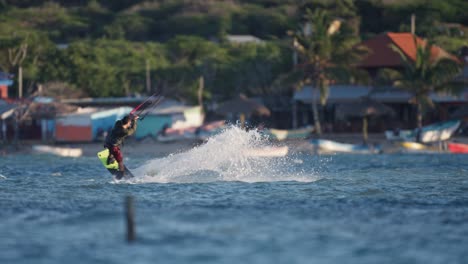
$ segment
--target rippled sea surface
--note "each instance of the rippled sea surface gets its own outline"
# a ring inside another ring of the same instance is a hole
[[[245,158],[219,157],[204,164],[198,160],[200,152],[210,155],[209,147],[154,160],[145,157],[133,157],[126,160],[128,167],[141,175],[130,181],[115,182],[94,157],[72,158],[60,158],[46,155],[17,155],[0,157],[0,263],[281,263],[468,263],[468,155],[346,155],[318,156],[299,154],[285,158]],[[126,242],[126,227],[124,215],[124,197],[130,194],[135,198],[136,241],[130,244]],[[198,162],[199,168],[180,170],[184,163],[193,168]]]

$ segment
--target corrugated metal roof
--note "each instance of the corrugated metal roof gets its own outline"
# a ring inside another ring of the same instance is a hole
[[[229,35],[226,37],[229,42],[242,44],[243,43],[263,43],[264,41],[254,36],[250,35]]]
[[[60,101],[61,103],[74,104],[108,104],[129,103],[139,103],[143,101],[148,98],[146,96],[144,97],[141,96],[137,97],[110,97],[94,98],[90,98],[68,99],[64,99]]]
[[[364,96],[368,95],[372,88],[368,86],[356,86],[336,85],[332,85],[329,89],[329,93],[328,102],[347,102],[356,100]],[[313,90],[311,86],[305,86],[300,90],[295,92],[293,98],[294,100],[298,100],[307,103],[311,103],[313,98],[313,93],[312,95]],[[320,93],[317,93],[317,98],[315,98],[315,101],[318,101],[320,97]]]
[[[412,98],[411,94],[398,88],[390,87],[376,90],[375,88],[369,86],[337,85],[333,85],[329,87],[329,96],[327,102],[331,103],[350,102],[355,101],[362,97],[370,95],[370,97],[382,102],[397,103],[407,103]],[[468,88],[464,92],[457,96],[448,94],[434,93],[430,95],[431,99],[435,102],[468,102]],[[312,86],[305,86],[304,88],[294,93],[293,99],[307,103],[311,103],[313,98],[312,90],[313,92]],[[319,91],[314,101],[318,101],[320,97]]]
[[[159,104],[155,108],[151,110],[150,114],[157,115],[162,115],[179,114],[184,112],[184,111],[189,109],[193,107],[194,106],[189,106],[185,105],[182,103],[174,100],[168,99],[163,99],[163,101]]]

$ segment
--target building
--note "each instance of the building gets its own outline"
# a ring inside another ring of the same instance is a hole
[[[365,47],[369,50],[369,54],[358,64],[358,67],[364,69],[370,73],[371,77],[375,77],[376,73],[383,68],[389,68],[399,70],[403,70],[403,62],[400,55],[396,51],[391,48],[392,44],[396,46],[403,51],[403,52],[410,60],[415,61],[417,45],[424,45],[426,41],[422,39],[410,33],[392,33],[388,32],[377,36],[368,40],[362,42],[360,45]],[[431,51],[433,57],[449,57],[457,60],[459,59],[450,54],[438,46],[434,45]],[[414,38],[416,37],[416,44]]]
[[[387,121],[370,124],[370,131],[379,132],[385,129],[389,129],[396,125],[402,128],[411,128],[415,125],[416,107],[410,103],[412,96],[408,92],[392,87],[379,87],[371,84],[369,85],[330,85],[327,106],[321,110],[321,115],[324,119],[326,123],[334,123],[335,127],[340,127],[339,122],[335,118],[334,112],[336,104],[355,101],[364,96],[369,96],[392,107],[395,111],[397,116],[394,119],[398,121],[392,123]],[[399,53],[391,48],[391,44],[395,45],[400,48],[409,59],[414,61],[416,57],[416,45],[424,43],[425,41],[416,36],[416,44],[414,37],[411,33],[385,33],[365,41],[360,44],[369,50],[369,54],[361,60],[357,67],[366,70],[373,81],[380,70],[387,68],[398,70],[403,70],[403,62]],[[437,104],[437,111],[430,112],[426,122],[433,122],[448,119],[451,112],[459,106],[468,102],[468,88],[459,95],[455,96],[446,94],[431,94],[431,99]],[[294,109],[298,109],[298,113],[293,115],[294,122],[300,126],[312,123],[312,114],[308,105],[319,98],[321,94],[317,91],[314,96],[314,88],[310,86],[305,86],[300,90],[295,92],[293,97]],[[433,46],[431,53],[434,57],[443,56],[458,60],[458,58],[450,54],[439,47]],[[344,130],[353,132],[353,128],[345,127]],[[360,130],[360,125],[356,125],[356,129]]]
[[[8,87],[12,85],[13,83],[13,81],[11,79],[13,76],[10,74],[2,72],[0,72],[0,99],[4,99],[8,98]]]
[[[226,38],[229,43],[238,44],[246,44],[248,43],[261,44],[265,42],[263,40],[251,35],[227,35]]]

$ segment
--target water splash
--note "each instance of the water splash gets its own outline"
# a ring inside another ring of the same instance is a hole
[[[293,181],[311,182],[318,179],[314,172],[304,171],[297,157],[290,156],[278,157],[267,157],[254,155],[256,150],[268,148],[272,149],[272,145],[262,134],[255,130],[246,131],[232,125],[217,135],[212,137],[204,144],[182,153],[175,154],[162,158],[155,159],[134,170],[135,178],[129,181],[133,183],[159,182],[163,183],[172,182],[182,183],[187,182],[239,181],[248,182]]]

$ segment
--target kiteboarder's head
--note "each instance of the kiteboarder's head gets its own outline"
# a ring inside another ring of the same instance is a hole
[[[127,115],[123,117],[122,120],[122,125],[124,125],[128,124],[131,120],[129,115]]]

